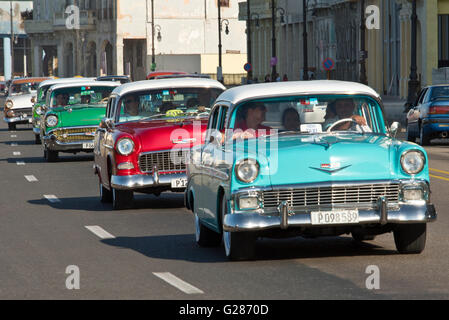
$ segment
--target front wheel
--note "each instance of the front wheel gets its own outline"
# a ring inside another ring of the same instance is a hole
[[[40,136],[35,134],[35,144],[41,144],[41,141]]]
[[[430,139],[428,135],[426,134],[425,134],[423,126],[421,124],[420,129],[420,145],[423,146],[428,146],[430,143]]]
[[[230,260],[236,261],[237,260],[249,260],[255,257],[255,244],[256,238],[254,232],[230,232],[223,230],[222,234],[226,257]],[[224,222],[224,218],[227,212],[227,203],[224,196],[221,201],[221,211],[222,223]]]
[[[118,210],[127,209],[131,207],[133,199],[133,191],[129,190],[118,190],[114,188],[112,188],[112,200],[113,208],[114,210]]]
[[[397,250],[402,254],[416,254],[420,253],[424,250],[426,242],[426,231],[427,223],[422,223],[420,224],[410,224],[398,225],[393,232],[396,246]]]
[[[99,187],[100,197],[100,201],[104,203],[111,203],[113,199],[112,192],[104,187],[101,181],[99,179]]]
[[[197,214],[198,213],[194,213],[195,223],[195,238],[198,245],[202,247],[214,247],[220,245],[221,240],[221,236],[220,234],[213,231],[203,225],[200,220]]]
[[[44,159],[48,162],[56,162],[58,159],[58,153],[57,151],[53,151],[46,148],[44,150]]]

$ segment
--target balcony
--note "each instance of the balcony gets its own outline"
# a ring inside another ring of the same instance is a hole
[[[27,34],[48,33],[54,32],[53,31],[53,26],[52,21],[46,20],[25,20],[24,23],[24,27]]]
[[[80,10],[80,30],[96,30],[96,10]],[[64,13],[54,13],[53,25],[56,30],[66,30],[67,28],[66,24],[68,19],[69,15]]]

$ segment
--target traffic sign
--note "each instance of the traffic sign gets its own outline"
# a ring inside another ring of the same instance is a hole
[[[330,71],[334,69],[335,64],[334,60],[330,58],[328,58],[323,61],[323,67],[326,71]]]
[[[249,63],[245,63],[243,68],[244,68],[245,71],[248,72],[252,70],[252,65]]]

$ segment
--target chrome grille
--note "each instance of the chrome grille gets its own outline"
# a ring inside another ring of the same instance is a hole
[[[97,127],[83,127],[81,128],[67,128],[55,129],[52,133],[56,138],[60,142],[66,143],[87,142],[93,142],[95,134]]]
[[[186,159],[188,155],[188,149],[180,149],[178,150],[174,150],[158,152],[144,153],[139,156],[139,167],[142,172],[149,173],[153,171],[155,165],[160,173],[166,172],[181,171],[186,171]]]
[[[342,186],[299,188],[264,191],[262,195],[263,199],[263,204],[265,208],[274,207],[278,207],[282,201],[287,201],[291,207],[296,207],[338,205],[372,205],[376,203],[379,197],[384,196],[390,202],[398,202],[399,198],[399,184],[370,184],[368,185]]]

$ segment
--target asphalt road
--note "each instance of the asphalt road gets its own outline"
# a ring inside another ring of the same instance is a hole
[[[32,129],[22,125],[14,132],[8,131],[5,123],[0,121],[0,175],[2,183],[0,195],[0,299],[153,299],[190,300],[221,299],[225,300],[306,299],[447,299],[449,295],[449,239],[446,234],[449,227],[447,190],[449,185],[449,144],[440,141],[426,148],[430,157],[432,198],[438,213],[438,221],[428,225],[427,247],[420,255],[401,255],[396,252],[392,234],[381,235],[374,240],[359,245],[348,236],[323,238],[314,240],[299,238],[280,240],[263,239],[257,242],[257,260],[244,262],[227,262],[223,248],[200,248],[195,244],[193,215],[183,207],[183,194],[165,193],[160,196],[137,195],[134,209],[113,212],[111,205],[99,203],[98,181],[92,170],[93,158],[89,155],[63,155],[60,162],[44,163],[42,146],[34,144]],[[371,274],[368,266],[377,266],[379,273],[379,289],[368,289],[366,283]],[[75,278],[79,270],[79,287]]]

